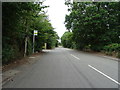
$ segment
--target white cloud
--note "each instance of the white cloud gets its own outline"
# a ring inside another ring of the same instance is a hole
[[[55,30],[58,34],[60,37],[61,37],[66,30],[64,23],[65,19],[65,15],[68,14],[67,7],[64,3],[65,3],[65,0],[46,0],[44,3],[44,5],[48,5],[51,7],[47,8],[48,13],[47,11],[47,13],[49,16],[50,22],[51,20],[52,25],[55,29]]]

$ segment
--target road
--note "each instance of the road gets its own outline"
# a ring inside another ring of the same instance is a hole
[[[98,56],[97,56],[93,54],[86,53],[70,49],[64,48],[55,48],[57,49],[49,50],[45,50],[43,54],[41,54],[37,61],[32,65],[28,68],[28,67],[14,77],[13,80],[10,81],[6,83],[3,87],[4,88],[118,88],[118,86],[120,83],[118,81],[118,62],[113,60],[109,60],[109,59]]]

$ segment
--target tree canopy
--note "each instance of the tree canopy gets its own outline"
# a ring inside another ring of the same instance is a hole
[[[86,46],[89,46],[92,50],[99,51],[106,45],[114,43],[120,43],[120,37],[119,39],[120,33],[120,14],[120,2],[80,2],[74,3],[76,2],[70,3],[66,3],[68,2],[64,3],[69,6],[68,12],[69,10],[70,14],[65,16],[65,25],[67,29],[73,33],[73,41],[75,42],[76,48],[83,50]],[[63,37],[65,37],[64,34]]]
[[[19,58],[22,58],[24,54],[27,55],[31,54],[32,53],[33,45],[33,32],[34,30],[38,30],[38,34],[39,35],[35,36],[35,52],[37,51],[41,51],[44,45],[44,43],[47,43],[47,48],[51,48],[50,49],[56,46],[57,46],[57,42],[58,36],[54,29],[49,21],[48,16],[45,14],[44,9],[45,8],[49,7],[47,6],[42,6],[43,2],[36,3],[30,2],[6,2],[2,3],[2,26],[3,24],[2,30],[3,28],[2,37],[2,42],[3,46],[2,53],[3,64],[10,62]],[[26,48],[26,52],[25,50]]]

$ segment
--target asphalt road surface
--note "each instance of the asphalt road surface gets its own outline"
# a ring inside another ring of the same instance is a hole
[[[4,88],[118,88],[118,84],[119,86],[120,84],[118,81],[118,62],[116,61],[101,57],[93,54],[85,53],[79,51],[71,50],[73,49],[61,48],[55,48],[57,49],[49,50],[44,50],[45,53],[41,54],[37,61],[32,65],[30,67],[26,67],[23,71],[18,74],[10,81],[6,83],[3,87]]]

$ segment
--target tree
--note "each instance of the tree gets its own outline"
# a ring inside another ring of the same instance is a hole
[[[119,27],[120,27],[118,19],[120,17],[118,16],[120,12],[118,6],[119,8],[120,3],[118,2],[78,2],[80,3],[76,3],[70,4],[72,3],[67,3],[67,4],[70,8],[67,10],[71,12],[70,13],[69,15],[66,15],[65,20],[65,25],[69,32],[71,29],[73,33],[73,39],[75,42],[77,48],[82,50],[83,49],[87,46],[90,46],[91,49],[96,51],[100,51],[103,47],[104,46],[111,43],[119,43],[120,41],[118,38],[119,34],[120,34]]]
[[[73,36],[72,38],[73,34],[72,32],[65,32],[61,38],[62,45],[67,48],[73,48]]]
[[[1,63],[5,64],[11,62],[15,60],[23,57],[24,56],[32,54],[33,42],[33,32],[34,30],[38,30],[38,36],[36,36],[35,51],[41,51],[44,43],[46,42],[49,37],[50,37],[49,43],[50,47],[54,47],[53,41],[54,42],[56,40],[55,35],[54,29],[51,24],[47,18],[46,14],[45,16],[44,8],[48,7],[46,6],[42,6],[42,4],[43,2],[36,3],[30,2],[4,2],[2,8],[3,6],[2,14],[3,28],[2,47],[3,45],[2,54],[2,58],[3,62]]]

